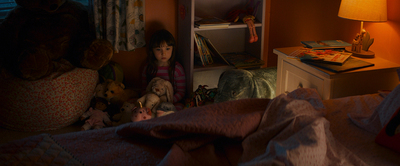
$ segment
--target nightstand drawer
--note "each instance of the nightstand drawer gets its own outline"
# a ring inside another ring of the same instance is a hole
[[[380,90],[393,90],[399,83],[397,71],[400,67],[400,65],[384,59],[377,57],[369,59],[361,59],[364,61],[375,64],[374,66],[338,73],[332,72],[305,64],[296,59],[288,58],[288,55],[304,47],[287,47],[285,48],[280,48],[274,49],[274,53],[278,55],[278,62],[277,66],[278,70],[277,81],[277,88],[276,93],[279,94],[286,92],[291,92],[299,87],[310,88],[315,88],[323,100],[331,99],[349,96],[368,94],[376,93]]]
[[[322,95],[323,97],[324,82],[325,81],[321,78],[308,72],[297,67],[285,61],[283,63],[283,76],[284,80],[283,84],[284,92],[290,92],[298,88],[313,88],[317,90],[321,97]]]

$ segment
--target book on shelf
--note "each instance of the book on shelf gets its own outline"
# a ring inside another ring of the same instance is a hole
[[[204,28],[228,28],[230,24],[231,23],[227,21],[219,18],[217,17],[208,17],[206,18],[197,18],[197,21],[195,21],[195,26],[201,29]]]
[[[226,63],[224,64],[230,65],[230,64],[221,54],[213,44],[209,38],[205,38],[206,43],[210,51],[214,58],[215,57],[217,58],[215,59],[219,59],[224,62]]]
[[[349,57],[348,60],[343,63],[343,65],[337,65],[326,63],[322,63],[315,61],[304,61],[304,63],[321,68],[335,73],[344,72],[357,69],[373,66],[375,64],[351,57]]]
[[[339,48],[343,48],[347,47],[352,46],[351,44],[341,40],[323,40],[319,41],[301,41],[301,42],[306,48],[321,49],[326,49]]]
[[[194,36],[195,41],[198,52],[198,54],[201,60],[203,66],[205,66],[213,63],[213,61],[209,48],[208,48],[204,37],[201,35],[197,33],[195,33]]]
[[[201,25],[203,26],[196,25],[194,26],[200,29],[210,29],[217,28],[215,29],[220,28],[229,28],[229,24],[227,25],[223,25],[225,24],[221,25]]]
[[[205,66],[204,63],[203,59],[200,55],[196,42],[195,41],[194,48],[194,63],[201,66]]]
[[[334,50],[333,49],[319,50],[311,49],[303,48],[305,49],[300,49],[288,55],[300,59],[302,62],[307,61],[313,61],[321,63],[328,63],[338,65],[342,65],[352,54],[353,53],[346,52],[342,49],[338,49]]]
[[[266,63],[262,60],[251,55],[251,54],[244,52],[234,52],[230,53],[223,53],[221,54],[224,59],[232,65],[236,67],[237,68],[249,68],[260,67]]]

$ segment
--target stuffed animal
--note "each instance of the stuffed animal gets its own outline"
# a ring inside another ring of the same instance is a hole
[[[217,88],[213,88],[209,89],[205,88],[209,86],[206,85],[199,85],[197,89],[189,95],[191,96],[185,100],[185,108],[196,107],[202,106],[206,104],[207,103],[213,103],[216,95],[217,93]]]
[[[168,102],[164,102],[160,103],[156,110],[157,110],[157,117],[165,116],[166,115],[177,112],[177,109],[176,108],[172,103]]]
[[[89,18],[87,10],[81,3],[70,0],[15,0],[17,6],[10,11],[0,26],[0,69],[2,77],[8,77],[15,76],[29,80],[36,80],[46,76],[60,68],[60,60],[67,60],[72,66],[92,69],[97,70],[109,62],[113,55],[114,51],[112,44],[106,40],[96,39],[94,25],[89,22]]]
[[[135,108],[132,114],[131,120],[132,122],[136,122],[144,120],[147,120],[152,118],[152,113],[150,109],[146,107],[139,107]]]
[[[124,102],[128,101],[129,99],[138,97],[138,92],[132,89],[125,89],[125,85],[123,83],[109,79],[107,79],[106,82],[107,86],[106,91],[104,95],[108,101],[112,104],[116,104],[120,106],[121,107],[122,106]]]
[[[106,99],[105,94],[107,87],[107,82],[101,82],[103,83],[98,83],[96,86],[94,94],[94,97],[98,98],[102,98]]]
[[[174,94],[172,85],[170,82],[159,77],[156,77],[152,79],[146,88],[146,92],[151,92],[159,96],[161,102],[169,102],[173,103],[173,96]]]
[[[105,99],[99,98],[98,98],[95,105],[95,108],[91,107],[90,107],[88,111],[81,115],[80,120],[83,120],[89,117],[90,118],[86,120],[84,125],[82,126],[81,130],[88,130],[92,128],[97,129],[103,128],[106,125],[102,122],[106,122],[107,125],[111,126],[112,124],[110,119],[108,113],[104,111],[107,107],[107,103],[108,103]]]
[[[153,114],[152,115],[153,118],[157,116],[156,114],[158,106],[160,103],[160,97],[157,95],[153,93],[146,93],[146,94],[141,97],[142,98],[137,99],[137,102],[139,102],[144,105],[142,106],[148,108],[152,111]]]
[[[112,122],[112,125],[115,126],[116,126],[130,122],[132,122],[131,118],[133,114],[133,112],[136,108],[136,105],[132,103],[126,102],[125,101],[123,105],[120,109],[120,113],[116,114],[111,118],[117,122]]]
[[[276,89],[277,71],[277,67],[271,67],[267,68],[263,68],[251,70],[238,69],[234,69],[228,70],[222,73],[219,79],[217,93],[214,100],[214,103],[247,98],[274,98]]]

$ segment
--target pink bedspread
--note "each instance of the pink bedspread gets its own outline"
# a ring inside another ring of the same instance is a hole
[[[130,123],[114,128],[108,128],[53,136],[55,140],[68,151],[85,164],[90,165],[218,165],[325,165],[367,165],[336,140],[330,130],[330,122],[324,117],[326,110],[316,91],[311,89],[299,89],[287,95],[280,95],[272,100],[266,99],[245,99],[220,103],[188,109],[162,117],[145,121]]]
[[[144,136],[161,139],[173,144],[167,155],[161,161],[160,165],[232,165],[243,164],[247,165],[268,164],[301,165],[363,165],[365,164],[336,141],[329,130],[329,123],[323,116],[323,104],[316,92],[308,89],[301,89],[288,95],[280,95],[270,102],[266,99],[246,99],[228,103],[218,104],[190,110],[154,121],[149,121],[141,123],[133,123],[117,128],[116,133],[122,136],[133,139]]]

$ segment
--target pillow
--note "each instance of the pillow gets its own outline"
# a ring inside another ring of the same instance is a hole
[[[365,115],[353,113],[349,113],[348,115],[350,119],[353,123],[361,128],[371,132],[375,134],[378,134],[387,123],[388,123],[392,116],[400,106],[400,83],[396,88],[389,93],[377,107],[372,114],[368,115]]]
[[[94,90],[98,80],[98,74],[96,70],[76,68],[66,72],[60,66],[61,71],[54,72],[50,76],[34,81],[28,81],[17,78],[4,79],[0,81],[0,110],[0,126],[10,129],[20,131],[45,131],[58,129],[69,125],[77,121],[82,114],[86,111],[94,94]]]
[[[380,131],[375,140],[375,142],[383,146],[385,146],[389,148],[398,152],[400,152],[400,106],[395,113],[391,118],[391,119],[387,125]]]

